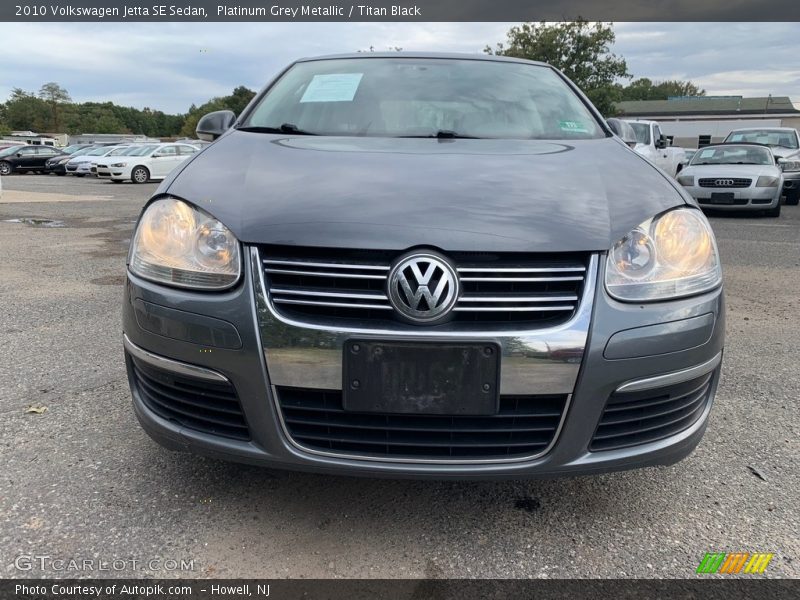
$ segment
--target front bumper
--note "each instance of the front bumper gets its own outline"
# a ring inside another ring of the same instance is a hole
[[[728,210],[732,211],[747,210],[764,210],[775,208],[779,203],[783,192],[780,187],[756,187],[752,184],[746,188],[712,188],[696,186],[689,186],[684,188],[698,203],[701,207],[716,210]],[[734,202],[730,204],[723,204],[715,203],[712,199],[712,193],[733,193]]]
[[[282,385],[301,382],[304,373],[307,385],[329,387],[338,367],[336,363],[305,364],[298,372],[282,368],[273,333],[277,331],[300,353],[319,342],[319,332],[280,319],[264,293],[256,254],[245,267],[243,281],[234,290],[210,296],[156,286],[129,273],[125,291],[124,322],[126,357],[136,415],[147,432],[160,443],[175,450],[186,450],[219,458],[281,468],[366,476],[456,478],[519,478],[594,473],[673,463],[690,454],[704,433],[718,381],[724,338],[724,297],[721,289],[693,298],[654,304],[623,304],[612,300],[603,289],[603,257],[595,257],[590,296],[572,322],[558,331],[528,331],[527,342],[535,346],[538,339],[557,339],[568,331],[572,345],[582,348],[582,359],[576,363],[573,352],[566,352],[564,360],[551,355],[531,362],[501,383],[511,393],[569,392],[569,402],[552,445],[543,454],[515,460],[416,461],[401,459],[385,460],[314,451],[289,437],[276,395],[275,377]],[[135,383],[134,364],[142,360],[142,351],[166,369],[199,367],[227,380],[235,387],[250,434],[248,441],[207,434],[160,416],[149,409]],[[710,373],[708,397],[691,425],[668,437],[626,447],[598,451],[590,448],[610,396],[628,389],[678,383]],[[337,342],[328,360],[349,337],[363,333],[329,332]],[[469,340],[498,342],[505,349],[508,340],[474,334]],[[658,379],[667,373],[669,382]],[[271,349],[278,360],[269,359]]]
[[[95,171],[97,178],[104,179],[125,180],[130,178],[130,174],[123,168],[115,168],[98,166]]]

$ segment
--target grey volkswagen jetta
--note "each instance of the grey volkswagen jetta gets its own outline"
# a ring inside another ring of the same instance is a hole
[[[691,452],[704,433],[718,381],[724,340],[724,306],[720,262],[712,229],[696,204],[679,185],[616,138],[588,99],[559,71],[545,64],[500,57],[395,53],[344,55],[300,60],[289,66],[260,92],[238,118],[226,111],[209,114],[197,124],[200,136],[217,140],[173,172],[144,207],[132,238],[124,300],[124,348],[135,413],[148,434],[169,448],[268,466],[343,474],[450,478],[523,477],[594,473],[676,462]]]

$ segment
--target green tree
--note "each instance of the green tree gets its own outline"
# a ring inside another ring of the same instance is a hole
[[[50,115],[49,130],[52,132],[58,132],[60,128],[60,106],[71,102],[71,98],[68,91],[55,82],[49,82],[41,86],[38,95],[39,98],[46,102],[50,110]]]
[[[615,100],[619,100],[620,90],[619,79],[630,79],[625,59],[610,52],[616,37],[611,23],[593,23],[580,19],[576,21],[553,23],[525,23],[511,28],[507,33],[506,43],[498,43],[494,49],[488,46],[484,49],[486,53],[546,62],[563,71],[572,81],[578,85],[603,114],[611,114]]]
[[[620,100],[664,100],[674,96],[704,96],[706,92],[691,81],[670,80],[659,82],[654,82],[648,78],[639,78],[634,80],[627,86],[621,88]]]

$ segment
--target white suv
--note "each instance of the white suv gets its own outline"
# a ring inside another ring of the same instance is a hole
[[[116,183],[128,180],[138,184],[145,183],[151,180],[162,180],[176,167],[198,151],[197,147],[187,144],[177,143],[167,144],[148,144],[132,147],[125,154],[114,157],[108,157],[98,161],[96,166],[98,178],[111,180]]]

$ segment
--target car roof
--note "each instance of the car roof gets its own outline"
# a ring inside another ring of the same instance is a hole
[[[393,58],[469,60],[492,62],[506,62],[551,67],[548,63],[512,57],[483,54],[459,53],[419,52],[360,52],[315,56],[298,59],[296,63],[327,60],[350,59]]]
[[[749,131],[768,131],[766,130],[775,131],[792,132],[797,131],[793,128],[787,127],[780,127],[764,126],[762,127],[756,127],[738,128],[731,131],[728,135],[738,132]]]

